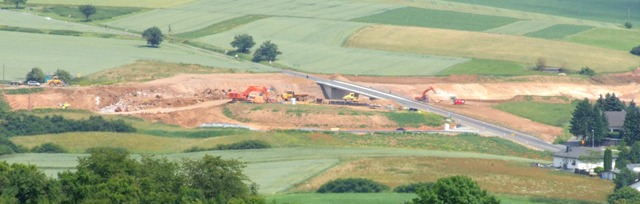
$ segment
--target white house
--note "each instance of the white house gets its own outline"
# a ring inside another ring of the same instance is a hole
[[[571,147],[567,146],[566,150],[557,152],[553,154],[553,167],[569,170],[575,170],[575,169],[588,171],[589,172],[593,172],[593,169],[597,167],[604,167],[604,160],[603,162],[604,154],[604,150],[600,148],[578,147]],[[593,162],[582,161],[581,158],[589,157],[595,153],[591,153],[596,151],[599,156],[599,161],[591,163]],[[615,165],[615,156],[612,160],[612,167],[616,166]]]

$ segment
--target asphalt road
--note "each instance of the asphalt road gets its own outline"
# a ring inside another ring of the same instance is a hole
[[[324,79],[301,73],[290,71],[283,71],[284,74],[298,77],[302,77],[335,87],[355,92],[372,97],[393,100],[402,105],[412,108],[416,108],[425,111],[431,112],[442,116],[449,117],[461,125],[471,127],[477,129],[483,134],[498,136],[533,148],[555,152],[563,150],[565,146],[552,144],[546,142],[533,136],[514,130],[469,117],[464,115],[450,112],[446,110],[423,103],[389,93],[384,92],[370,88],[344,82],[333,80]]]

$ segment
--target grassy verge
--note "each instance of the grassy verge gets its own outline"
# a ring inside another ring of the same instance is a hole
[[[59,17],[67,21],[81,22],[85,22],[85,16],[79,11],[78,6],[62,5],[46,5],[41,9],[44,15],[50,14],[54,14]],[[133,7],[114,7],[100,6],[96,6],[96,13],[90,16],[89,20],[95,21],[111,19],[116,17],[121,16],[132,14],[138,12],[144,11],[145,9]]]
[[[425,125],[433,127],[441,126],[443,123],[443,118],[437,115],[428,112],[422,113],[400,112],[389,112],[384,114],[391,120],[394,121],[401,127],[420,127]]]
[[[508,102],[499,104],[494,107],[497,109],[517,115],[541,123],[558,127],[564,127],[570,122],[571,114],[575,108],[576,103],[566,104],[543,103],[530,101],[523,101],[521,102]]]
[[[506,76],[535,75],[544,73],[529,70],[524,64],[515,62],[496,60],[478,59],[474,59],[468,62],[455,65],[440,72],[436,74],[440,76],[449,75],[463,75],[467,74],[476,75],[483,75]]]
[[[475,180],[481,187],[491,193],[524,196],[543,197],[553,199],[571,199],[601,202],[605,200],[607,195],[611,193],[613,183],[605,180],[556,171],[552,169],[530,167],[528,163],[487,159],[458,158],[419,157],[387,157],[383,158],[366,158],[345,162],[326,171],[320,175],[296,186],[293,192],[304,192],[315,191],[320,185],[337,178],[367,178],[387,185],[393,188],[397,186],[414,182],[434,182],[440,178],[456,175],[466,175]]]
[[[262,19],[269,17],[265,15],[248,15],[223,21],[206,27],[201,29],[176,35],[176,37],[188,39],[192,39],[220,33],[231,30],[239,26],[243,25]]]
[[[29,28],[9,26],[0,25],[0,30],[5,31],[19,32],[26,33],[48,34],[53,35],[71,36],[82,37],[89,37],[104,38],[127,39],[135,39],[135,38],[128,36],[119,35],[106,33],[84,32],[75,31],[71,30],[59,30],[41,29]]]
[[[134,82],[142,82],[171,77],[176,75],[185,73],[192,74],[203,74],[226,73],[235,73],[237,70],[221,68],[217,68],[191,64],[162,62],[160,61],[138,61],[131,64],[128,64],[121,67],[104,70],[78,79],[73,83],[77,85],[92,85],[99,84],[103,85]]]
[[[493,16],[474,14],[440,10],[435,10],[410,7],[404,7],[369,16],[353,19],[354,21],[372,23],[386,24],[406,26],[412,26],[438,28],[473,31],[481,31],[509,24],[517,21],[517,19],[504,17]]]

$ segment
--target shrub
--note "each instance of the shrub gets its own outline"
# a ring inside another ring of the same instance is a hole
[[[633,24],[632,26],[631,22],[625,22],[624,26],[626,26],[624,27],[628,29],[632,28]]]
[[[585,67],[581,68],[581,69],[579,73],[581,75],[585,75],[592,76],[596,75],[596,72],[592,69],[591,69],[588,67]]]
[[[222,144],[215,146],[217,147],[212,148],[192,147],[186,150],[183,151],[185,152],[197,152],[202,151],[223,150],[230,150],[251,149],[264,149],[271,148],[270,144],[264,141],[258,140],[246,140],[244,141],[238,142],[230,144]]]
[[[433,183],[429,182],[419,182],[415,183],[409,183],[411,184],[397,186],[393,191],[397,193],[414,193],[418,192],[418,189],[422,189],[422,188],[426,189],[430,189],[433,185]]]
[[[632,54],[640,56],[640,46],[639,46],[632,48],[633,49],[629,52]]]
[[[66,151],[62,146],[52,143],[44,143],[44,144],[37,146],[33,147],[31,151],[31,152],[38,153],[65,153]]]
[[[69,30],[52,30],[54,31],[50,31],[49,34],[57,35],[74,36],[80,36],[84,33],[81,32]]]
[[[374,181],[369,179],[357,178],[348,178],[344,179],[338,179],[330,181],[326,183],[319,188],[317,192],[320,193],[373,193],[378,192],[385,191],[389,189],[389,187],[383,184]]]

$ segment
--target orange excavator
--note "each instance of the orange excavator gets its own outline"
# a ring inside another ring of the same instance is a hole
[[[267,101],[268,95],[268,91],[267,87],[251,86],[249,86],[244,92],[240,93],[233,91],[227,93],[228,97],[228,98],[232,99],[232,102],[241,101],[245,101],[253,103],[264,103]],[[259,92],[261,97],[257,97],[249,95],[253,92]]]
[[[416,96],[415,99],[416,100],[418,101],[429,102],[429,99],[427,95],[426,95],[429,91],[433,91],[434,94],[436,94],[436,92],[434,88],[432,87],[430,87],[423,91],[423,92],[421,96]]]

